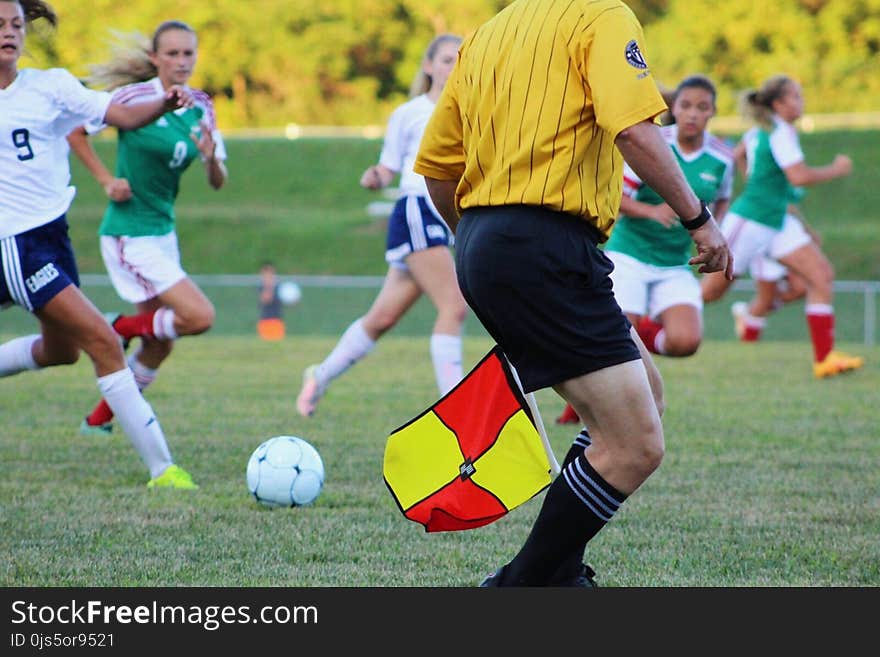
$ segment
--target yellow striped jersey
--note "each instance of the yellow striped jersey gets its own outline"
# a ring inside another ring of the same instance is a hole
[[[644,57],[642,28],[632,11],[619,0],[516,0],[470,35],[460,47],[458,59],[423,136],[414,168],[418,174],[441,180],[457,180],[456,203],[459,212],[470,207],[525,204],[541,206],[583,217],[595,225],[607,237],[617,214],[621,196],[623,161],[614,141],[623,129],[664,112],[666,107]]]

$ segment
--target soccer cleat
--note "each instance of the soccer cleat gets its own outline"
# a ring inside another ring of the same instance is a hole
[[[316,365],[313,365],[306,368],[303,375],[303,386],[297,398],[296,403],[297,410],[302,416],[307,417],[312,416],[316,409],[318,403],[324,393],[325,388],[320,385],[315,375]]]
[[[171,488],[189,490],[193,490],[198,489],[198,485],[194,483],[189,473],[179,466],[172,464],[160,475],[150,480],[147,484],[148,488]]]
[[[111,422],[97,425],[92,425],[88,423],[87,419],[84,419],[79,428],[79,433],[84,436],[109,436],[113,430],[113,426]]]
[[[549,586],[589,588],[599,588],[595,580],[595,572],[588,564],[581,564],[577,574],[563,580],[550,582]]]
[[[571,405],[567,404],[560,416],[555,419],[556,424],[579,424],[580,420],[577,414]]]
[[[479,587],[500,587],[504,572],[508,564],[505,564],[489,575],[487,576],[480,582]]]
[[[564,578],[557,581],[552,580],[546,585],[553,587],[569,587],[592,588],[598,588],[595,578],[595,573],[593,569],[585,563],[581,565],[576,574]],[[502,583],[505,571],[509,564],[505,564],[494,572],[482,580],[478,587],[500,587],[504,586]]]
[[[747,302],[741,301],[731,304],[731,313],[733,317],[735,331],[737,338],[741,340],[744,338],[746,331],[746,317],[749,307]]]
[[[122,316],[121,313],[113,312],[104,312],[103,315],[105,319],[115,331],[115,322]],[[130,345],[130,339],[122,337],[120,334],[119,339],[120,343],[123,349],[123,351],[127,351]]]
[[[861,368],[864,364],[864,358],[854,356],[838,351],[833,351],[828,354],[824,360],[818,363],[814,363],[813,367],[815,377],[820,379],[835,376],[850,371]]]

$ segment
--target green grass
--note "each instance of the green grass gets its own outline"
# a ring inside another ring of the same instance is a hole
[[[104,440],[81,438],[75,429],[98,395],[90,365],[84,357],[76,366],[0,379],[0,549],[3,553],[0,586],[471,586],[520,547],[541,502],[536,498],[490,526],[468,532],[429,535],[401,516],[381,478],[386,435],[437,398],[426,342],[434,312],[421,300],[369,357],[333,385],[315,419],[303,420],[293,409],[302,369],[328,352],[343,329],[370,305],[376,288],[304,288],[303,301],[285,312],[289,338],[278,344],[256,340],[256,288],[205,287],[218,309],[217,324],[206,337],[181,339],[149,394],[177,459],[202,485],[196,493],[146,490],[146,471],[123,435]],[[660,470],[629,500],[620,516],[591,544],[589,558],[604,586],[880,586],[880,347],[862,347],[863,305],[859,295],[843,294],[836,299],[838,342],[868,359],[864,370],[828,382],[813,380],[802,303],[785,308],[773,318],[760,345],[734,343],[728,303],[745,295],[737,293],[705,310],[707,341],[694,358],[658,360],[666,382],[666,458]],[[359,173],[379,156],[379,140],[229,141],[231,180],[222,192],[210,192],[197,166],[185,175],[178,210],[184,266],[193,274],[255,274],[263,259],[274,260],[282,274],[384,274],[384,221],[368,218],[363,207],[378,196],[358,188]],[[880,279],[878,217],[868,166],[880,145],[880,131],[804,135],[809,163],[828,162],[836,151],[851,153],[857,166],[853,177],[811,190],[804,205],[808,218],[822,233],[840,279]],[[247,494],[244,476],[248,455],[265,437],[299,434],[319,448],[328,471],[325,490],[312,508],[271,511],[258,506]],[[103,273],[95,235],[106,201],[76,161],[72,173],[80,192],[69,215],[81,272]],[[556,452],[561,458],[575,432],[551,422],[563,405],[551,390],[536,394]],[[466,363],[474,364],[491,345],[472,315],[466,322]],[[34,330],[35,320],[17,308],[2,313],[2,341]],[[84,288],[103,310],[127,310],[109,286]],[[98,149],[112,160],[112,142],[98,141]]]
[[[522,543],[541,502],[536,498],[490,526],[467,532],[428,534],[401,516],[382,480],[383,449],[388,433],[433,402],[436,396],[425,336],[388,335],[369,357],[333,384],[314,419],[301,419],[293,409],[302,369],[332,347],[336,336],[292,336],[280,343],[262,342],[251,336],[210,335],[181,340],[148,396],[158,414],[178,462],[192,472],[202,488],[195,492],[147,490],[145,469],[122,434],[106,439],[82,438],[75,432],[80,419],[97,397],[90,365],[85,358],[73,366],[0,380],[4,424],[0,439],[0,551],[5,554],[0,579],[2,586],[472,586],[490,569],[512,556]],[[667,453],[664,463],[592,544],[588,555],[604,586],[880,586],[880,438],[877,427],[880,398],[880,348],[858,350],[868,358],[864,370],[834,380],[816,381],[811,377],[808,342],[768,342],[755,345],[711,341],[692,359],[659,359],[669,407],[664,419]],[[249,454],[264,438],[281,434],[301,435],[318,447],[326,466],[326,486],[313,507],[269,511],[256,505],[245,489],[245,467]],[[536,394],[555,452],[562,457],[575,431],[552,423],[563,403],[549,390]],[[473,365],[491,345],[483,336],[466,340],[466,364]]]
[[[185,173],[177,207],[179,233],[184,265],[192,273],[255,273],[264,259],[274,260],[280,272],[290,274],[384,274],[385,220],[369,218],[364,210],[368,202],[381,199],[381,195],[361,189],[358,182],[364,169],[378,159],[381,140],[349,139],[251,140],[228,140],[230,181],[219,193],[209,189],[200,166],[193,166]],[[855,170],[851,177],[812,188],[803,203],[807,219],[818,229],[840,279],[880,280],[880,260],[875,256],[880,248],[880,210],[874,200],[873,162],[880,147],[880,131],[827,132],[804,135],[802,141],[809,164],[825,164],[839,151],[852,155]],[[80,192],[69,213],[73,243],[82,272],[103,272],[96,235],[107,198],[77,160],[72,157],[72,177]],[[96,146],[109,162],[113,160],[114,141],[97,139]]]

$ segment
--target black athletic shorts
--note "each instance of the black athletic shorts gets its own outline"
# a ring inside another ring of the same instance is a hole
[[[599,235],[597,229],[577,217],[535,206],[472,207],[464,211],[456,231],[456,265],[459,284],[465,298],[477,317],[517,370],[525,391],[530,392],[614,365],[640,358],[640,352],[630,336],[631,326],[613,296],[610,275],[614,265],[598,247]]]

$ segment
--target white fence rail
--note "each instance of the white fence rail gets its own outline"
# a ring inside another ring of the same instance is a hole
[[[863,296],[863,330],[864,344],[872,347],[875,343],[877,326],[877,297],[880,293],[880,281],[834,281],[834,293],[859,294]],[[280,280],[291,280],[304,287],[327,288],[379,288],[384,280],[384,276],[341,276],[319,275],[295,275],[293,276],[281,276]],[[237,287],[257,287],[261,281],[259,275],[242,275],[222,274],[220,275],[193,275],[193,280],[201,286]],[[109,286],[110,282],[108,276],[101,274],[81,274],[81,284],[96,286]],[[746,291],[753,289],[752,280],[745,279],[734,282],[733,290]]]

